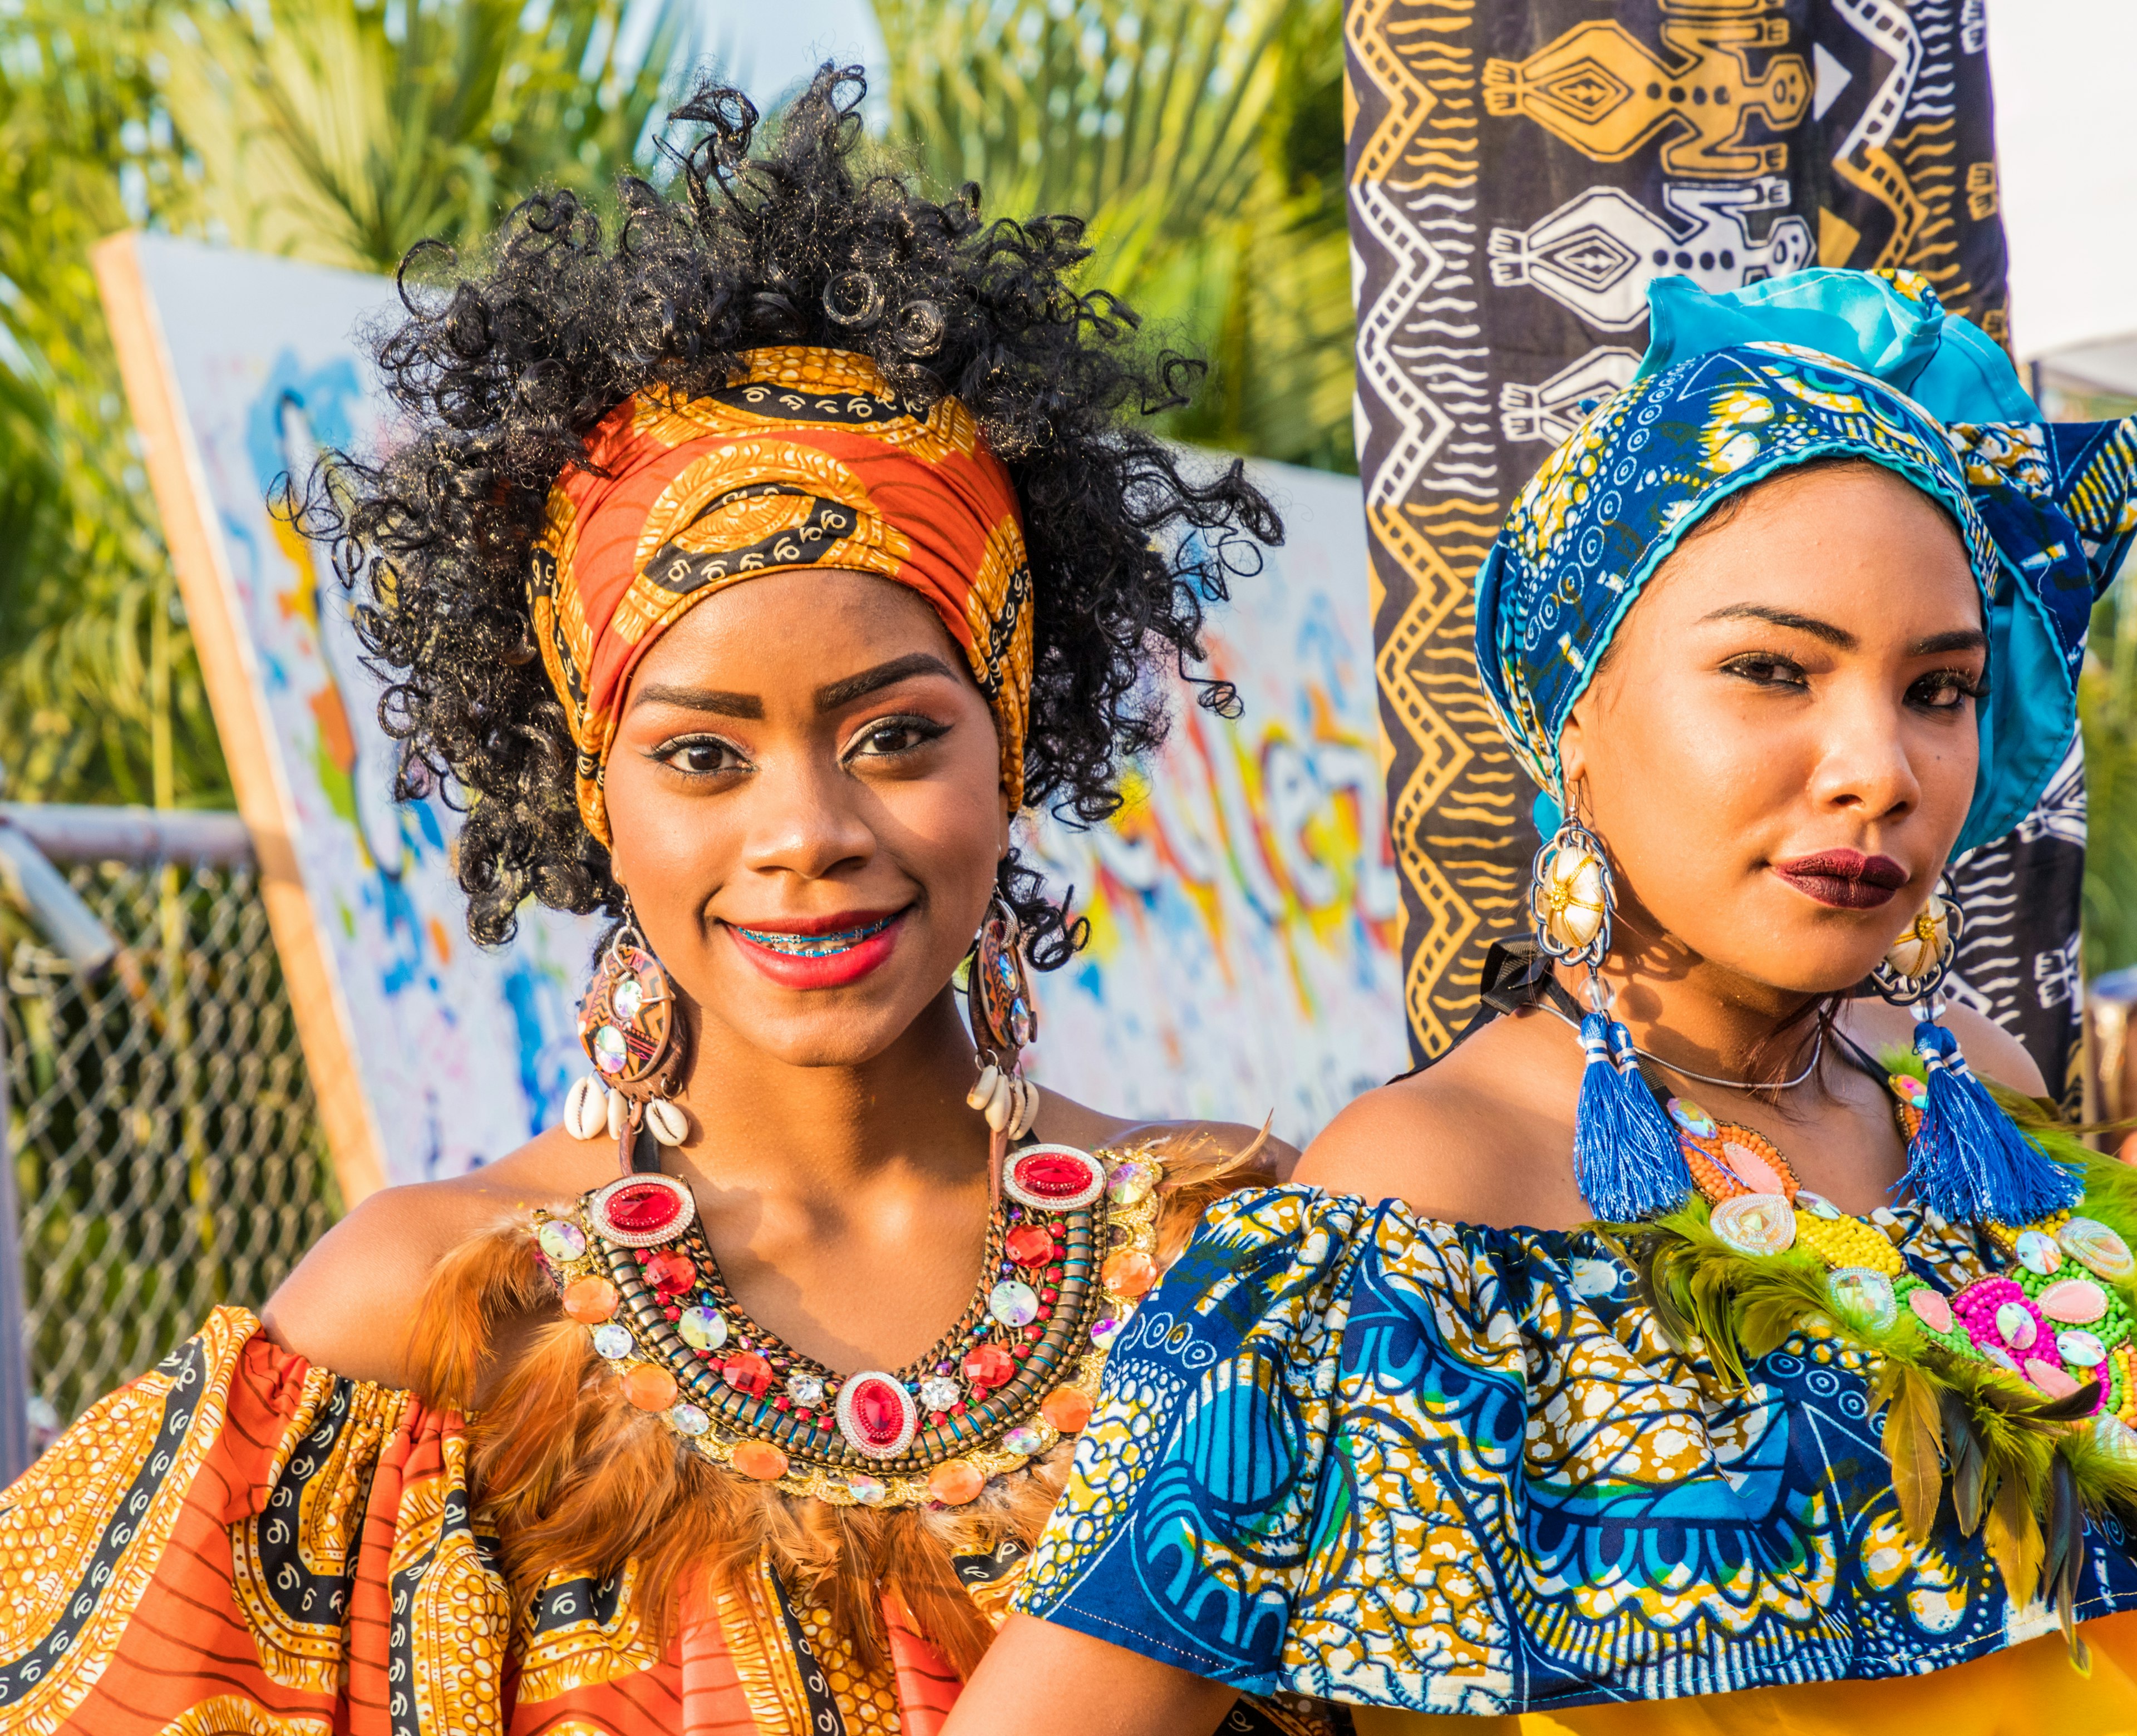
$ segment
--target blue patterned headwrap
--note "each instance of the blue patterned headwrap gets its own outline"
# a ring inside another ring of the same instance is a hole
[[[1658,280],[1650,289],[1651,346],[1633,381],[1594,411],[1521,491],[1477,577],[1477,667],[1502,728],[1543,790],[1536,819],[1548,836],[1564,796],[1557,743],[1567,717],[1641,588],[1694,523],[1720,501],[1786,466],[1833,456],[1861,456],[1894,470],[1944,505],[1956,523],[1984,599],[1989,637],[1989,697],[1978,710],[1981,751],[1975,793],[1956,846],[1964,851],[2003,835],[2029,811],[2066,752],[2075,726],[2076,684],[2091,608],[2137,531],[2137,423],[2046,423],[2000,348],[1970,323],[1945,314],[1927,281],[1916,275],[1814,269],[1711,296],[1683,277]]]

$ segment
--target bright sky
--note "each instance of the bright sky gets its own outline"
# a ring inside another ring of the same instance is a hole
[[[885,55],[882,38],[869,0],[700,0],[705,54],[763,108],[809,76],[825,58],[863,65],[871,74],[872,96],[879,100]]]
[[[2010,257],[2013,334],[2018,355],[2027,359],[2118,338],[2129,339],[2122,377],[2097,377],[2120,390],[2137,389],[2137,154],[2130,150],[2129,72],[2137,60],[2137,9],[2126,0],[1993,0],[1988,12],[2002,209]]]

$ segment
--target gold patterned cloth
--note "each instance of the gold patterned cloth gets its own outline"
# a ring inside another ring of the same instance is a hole
[[[405,1392],[338,1377],[271,1345],[249,1312],[224,1307],[158,1368],[100,1403],[0,1499],[0,1731],[108,1736],[391,1736],[571,1731],[616,1736],[747,1730],[792,1736],[934,1731],[955,1697],[958,1679],[898,1608],[888,1608],[888,1665],[865,1667],[819,1610],[763,1568],[742,1589],[685,1598],[674,1631],[663,1641],[634,1597],[631,1568],[604,1583],[558,1572],[524,1610],[513,1610],[490,1533],[470,1494],[465,1423]],[[1005,1563],[961,1563],[961,1578],[982,1607],[1000,1602]]]
[[[947,396],[921,410],[902,402],[867,357],[824,348],[785,347],[751,351],[723,389],[693,399],[651,387],[617,406],[587,436],[585,462],[570,466],[552,488],[528,582],[537,644],[574,734],[579,810],[591,834],[610,843],[602,776],[632,672],[658,636],[699,603],[736,584],[770,574],[815,567],[862,571],[913,589],[938,613],[991,708],[1000,739],[1002,780],[1013,804],[1020,804],[1032,660],[1032,587],[1015,487],[963,404]]]

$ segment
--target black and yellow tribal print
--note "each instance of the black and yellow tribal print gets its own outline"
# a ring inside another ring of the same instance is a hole
[[[1388,796],[1403,883],[1406,1004],[1415,1050],[1442,1053],[1468,1017],[1485,951],[1521,925],[1534,790],[1495,729],[1473,664],[1473,578],[1516,492],[1571,427],[1580,405],[1628,382],[1646,345],[1648,284],[1680,273],[1716,292],[1813,264],[1919,271],[1949,310],[2007,338],[2005,251],[1998,212],[1983,5],[1971,0],[1349,0],[1351,231],[1358,257],[1358,397],[1383,720],[1392,745]],[[2050,1079],[2065,1078],[2074,1049],[2076,941],[2083,837],[2082,776],[2074,752],[2019,834],[1978,853],[1958,877],[1970,918],[1959,970],[1964,988],[2021,1033]]]

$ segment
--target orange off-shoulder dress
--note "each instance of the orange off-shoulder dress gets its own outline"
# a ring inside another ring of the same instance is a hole
[[[930,1645],[888,1611],[893,1668],[868,1670],[767,1572],[756,1594],[689,1597],[664,1642],[634,1606],[629,1572],[607,1584],[559,1576],[516,1619],[467,1486],[463,1419],[401,1391],[336,1376],[273,1345],[245,1311],[225,1307],[158,1367],[97,1405],[0,1499],[0,1730],[156,1736],[397,1736],[404,1732],[708,1736],[715,1732],[933,1732],[953,1700],[958,1679]],[[983,1599],[992,1578],[976,1563],[970,1583]]]

